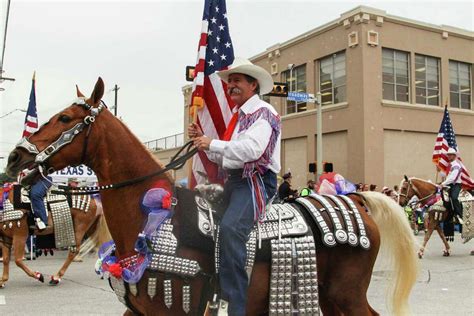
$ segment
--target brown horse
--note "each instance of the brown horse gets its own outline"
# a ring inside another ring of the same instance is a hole
[[[422,206],[429,202],[430,199],[434,198],[438,190],[436,185],[428,181],[413,177],[409,178],[405,176],[400,184],[399,203],[402,206],[406,206],[412,197],[417,195],[419,202]],[[419,259],[423,258],[424,254],[425,248],[434,230],[437,231],[445,247],[443,251],[444,256],[450,256],[450,247],[442,229],[439,224],[448,219],[448,212],[438,212],[439,216],[435,216],[436,212],[429,209],[425,220],[425,224],[427,228],[423,243],[418,252]]]
[[[75,251],[69,250],[66,260],[58,272],[51,276],[50,285],[57,285],[63,276],[80,249],[81,244],[84,237],[91,227],[95,225],[95,229],[90,234],[90,239],[97,243],[102,243],[107,241],[108,231],[102,211],[101,203],[95,199],[91,199],[88,211],[75,208],[71,208],[71,215],[73,220],[76,246]],[[25,251],[25,247],[29,233],[27,217],[27,210],[22,210],[24,214],[17,224],[15,219],[15,224],[10,227],[7,225],[0,225],[0,242],[2,247],[3,263],[3,273],[0,282],[0,287],[4,287],[9,279],[9,268],[11,252],[13,246],[13,253],[16,265],[22,269],[27,275],[44,283],[44,277],[42,273],[32,271],[23,260]],[[53,233],[51,212],[48,217],[48,225],[51,226],[42,232],[35,231],[35,235],[44,235]],[[13,188],[8,195],[10,202],[13,203]],[[3,188],[0,193],[3,194]]]
[[[325,315],[377,315],[367,301],[366,293],[370,282],[373,268],[381,243],[393,257],[394,268],[392,307],[396,315],[408,313],[407,299],[417,276],[417,264],[412,233],[400,208],[394,201],[378,193],[368,192],[361,195],[352,195],[351,198],[359,208],[371,245],[370,249],[365,250],[360,247],[351,247],[347,244],[330,248],[322,246],[320,236],[315,234],[318,250],[317,260],[320,306]],[[22,184],[31,184],[39,179],[38,153],[49,147],[65,132],[84,122],[89,123],[67,145],[51,152],[46,161],[42,160],[43,170],[54,169],[58,170],[68,165],[85,164],[93,169],[98,177],[100,185],[107,185],[145,176],[164,168],[121,121],[115,118],[100,102],[105,89],[100,77],[90,98],[77,101],[54,116],[28,139],[31,146],[18,146],[9,156],[7,174],[14,175],[26,168],[30,171],[22,180]],[[134,246],[146,218],[140,210],[139,204],[141,196],[158,181],[171,188],[174,183],[167,173],[124,187],[100,190],[105,216],[116,247],[116,256],[127,259],[135,254]],[[182,287],[184,279],[172,276],[172,287],[173,305],[167,309],[163,297],[163,274],[146,271],[137,285],[135,295],[127,291],[126,300],[130,308],[124,314],[167,315],[186,315],[182,308]],[[255,262],[248,292],[247,315],[266,315],[269,309],[270,262]],[[172,222],[178,243],[177,253],[181,257],[196,260],[205,273],[214,273],[214,253],[205,253],[197,249],[185,246],[179,240],[188,233],[181,225],[186,215],[185,210],[180,208],[182,200],[176,207]],[[191,311],[196,316],[204,284],[204,277],[200,275],[188,281],[193,289],[191,293]],[[152,300],[147,294],[147,280],[149,276],[157,277],[157,293]],[[316,207],[322,207],[317,202],[311,201]],[[78,97],[84,96],[77,89]]]

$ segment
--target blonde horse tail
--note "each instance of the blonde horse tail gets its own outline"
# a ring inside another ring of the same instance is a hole
[[[372,217],[376,223],[381,235],[381,249],[389,260],[392,272],[391,282],[388,291],[388,298],[392,298],[390,308],[394,315],[405,315],[410,314],[410,309],[408,303],[410,293],[416,281],[419,268],[416,253],[417,247],[416,242],[403,210],[394,200],[380,193],[371,191],[361,193],[366,200],[366,204],[371,213]]]
[[[102,211],[102,205],[100,200],[96,199],[97,210],[95,214],[99,214],[97,219],[98,223],[94,232],[84,242],[81,246],[79,253],[80,256],[84,256],[93,251],[97,251],[100,246],[104,243],[112,239],[106,222],[105,217]]]

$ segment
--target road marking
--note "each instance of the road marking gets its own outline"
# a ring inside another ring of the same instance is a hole
[[[4,297],[4,295],[0,295],[0,305],[6,305],[5,295]]]

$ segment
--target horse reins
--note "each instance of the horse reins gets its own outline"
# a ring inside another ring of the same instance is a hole
[[[181,169],[185,165],[186,161],[192,157],[197,153],[198,149],[196,148],[191,149],[194,141],[190,141],[183,145],[180,149],[171,159],[169,163],[165,167],[165,168],[147,175],[117,183],[113,184],[106,185],[100,186],[95,186],[79,187],[75,188],[68,186],[59,185],[58,188],[65,191],[54,190],[51,192],[56,194],[75,195],[82,195],[95,194],[102,190],[118,189],[138,183],[142,182],[153,177],[163,174],[168,171]],[[186,151],[183,155],[179,155],[186,149]]]
[[[417,196],[421,193],[412,185],[411,179],[407,180],[409,181],[405,181],[408,185],[407,189],[406,194],[402,194],[400,189],[399,197],[402,196],[406,199],[408,198],[408,195],[410,188],[415,192]],[[430,198],[436,194],[437,193],[437,189],[436,191],[424,197],[419,199],[416,203],[417,204],[422,202]],[[407,205],[409,201],[406,201]]]

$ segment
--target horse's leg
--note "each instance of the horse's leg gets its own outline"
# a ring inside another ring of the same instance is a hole
[[[81,216],[86,214],[80,213],[75,216],[74,220],[75,220],[74,224],[75,234],[76,248],[74,252],[69,250],[66,260],[63,265],[60,269],[56,274],[51,276],[50,285],[55,285],[59,283],[61,278],[63,277],[66,271],[73,260],[79,252],[82,240],[87,230],[92,223],[90,222],[94,220],[94,216]]]
[[[0,288],[4,287],[9,278],[9,269],[10,257],[11,249],[3,244],[2,245],[2,249],[3,265],[3,269],[2,278],[0,281]]]
[[[24,271],[27,275],[40,281],[40,282],[44,282],[44,278],[41,273],[32,271],[23,261],[25,250],[25,246],[28,235],[27,229],[18,233],[13,236],[13,244],[14,252],[15,264]]]
[[[434,230],[438,225],[438,221],[433,218],[430,217],[430,219],[428,222],[428,230],[424,237],[424,240],[422,246],[419,250],[418,252],[418,256],[421,260],[423,258],[424,254],[425,248]]]
[[[450,247],[448,242],[447,241],[443,231],[439,225],[436,226],[436,231],[437,231],[445,247],[445,251],[444,249],[443,254],[445,256],[449,256],[450,254]]]

